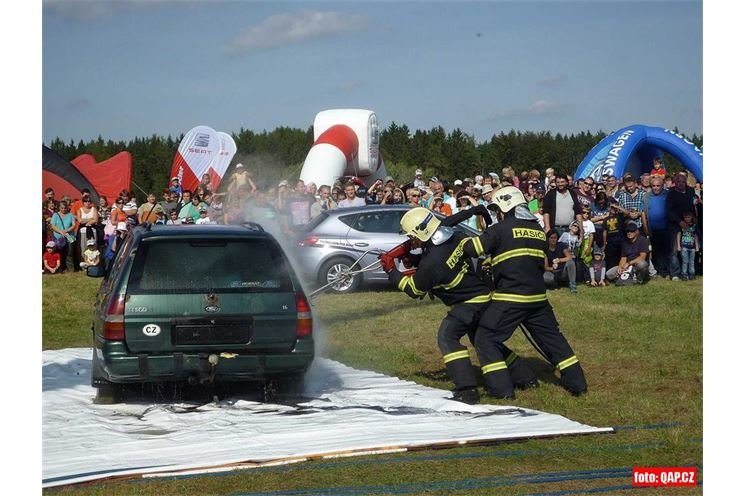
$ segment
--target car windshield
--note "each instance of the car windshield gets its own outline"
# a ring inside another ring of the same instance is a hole
[[[293,286],[280,248],[276,243],[264,238],[250,239],[197,240],[193,239],[154,239],[144,241],[138,250],[128,285],[128,293],[136,294],[220,292],[224,293],[265,292],[283,292],[292,291]]]

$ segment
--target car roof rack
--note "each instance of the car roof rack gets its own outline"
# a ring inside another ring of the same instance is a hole
[[[242,226],[248,229],[259,232],[265,232],[263,228],[260,224],[253,222],[247,221],[245,221],[241,223]]]

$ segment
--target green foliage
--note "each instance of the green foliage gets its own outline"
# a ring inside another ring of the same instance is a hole
[[[474,137],[457,128],[449,133],[441,126],[412,132],[407,125],[393,122],[380,133],[380,149],[388,171],[400,182],[407,182],[413,179],[413,169],[422,167],[426,177],[435,176],[448,181],[494,171],[501,175],[501,168],[511,166],[518,174],[524,170],[538,169],[542,174],[547,167],[552,167],[559,173],[573,174],[578,165],[593,146],[607,135],[602,131],[583,131],[578,134],[564,135],[547,131],[501,131],[480,144]],[[304,130],[282,126],[270,131],[255,132],[241,128],[237,134],[232,134],[238,149],[232,165],[241,162],[252,171],[258,187],[269,187],[284,179],[293,180],[297,179],[306,156],[313,143],[313,127]],[[183,135],[176,138],[153,136],[146,138],[136,138],[127,142],[106,140],[99,136],[96,140],[65,143],[57,137],[48,146],[64,158],[69,160],[88,152],[101,162],[126,149],[132,154],[134,191],[139,201],[144,201],[146,192],[158,192],[167,187],[174,156]],[[673,172],[683,169],[680,163],[667,153],[664,158],[668,171]],[[699,147],[703,146],[703,138],[696,135],[690,138]],[[232,173],[232,166],[226,174]]]

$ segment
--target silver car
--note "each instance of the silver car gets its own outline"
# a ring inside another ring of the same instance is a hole
[[[376,263],[381,252],[387,251],[406,240],[406,236],[400,233],[400,219],[411,207],[407,205],[368,205],[361,207],[345,208],[322,212],[310,222],[300,236],[294,248],[296,269],[307,283],[318,288],[337,281],[329,287],[329,291],[339,293],[349,293],[358,289],[363,283],[388,281],[388,275]],[[471,236],[478,235],[476,231],[462,224],[455,227]],[[369,267],[373,269],[360,272],[351,277],[339,277],[351,271],[355,272]]]

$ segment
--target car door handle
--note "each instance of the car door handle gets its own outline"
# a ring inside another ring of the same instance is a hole
[[[369,243],[362,242],[361,242],[354,243],[354,246],[361,247],[365,247],[369,246]]]

